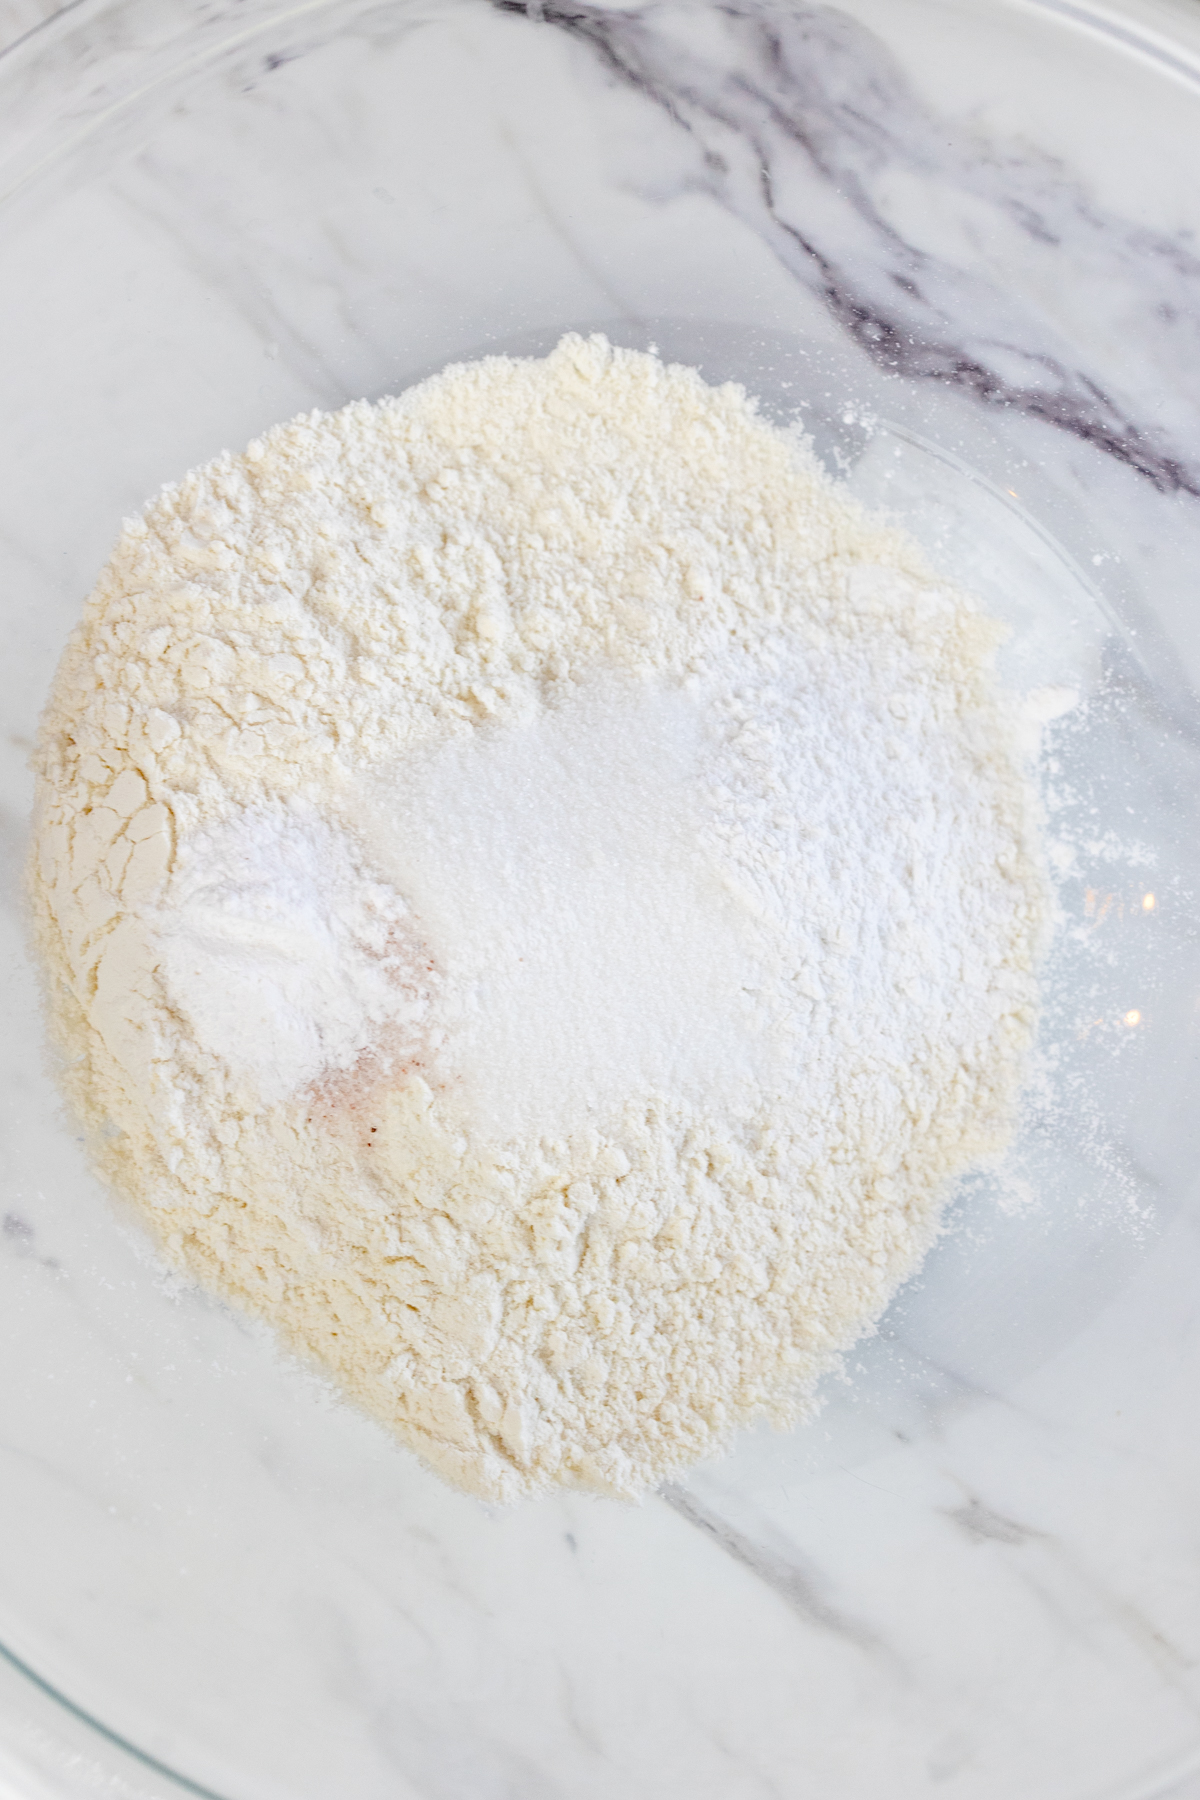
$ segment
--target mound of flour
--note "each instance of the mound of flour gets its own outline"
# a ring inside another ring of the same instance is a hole
[[[989,674],[998,629],[928,569],[915,547],[832,486],[802,441],[765,425],[741,391],[595,339],[566,338],[548,359],[459,365],[394,400],[299,418],[166,490],[126,529],[65,653],[43,721],[32,895],[64,1077],[103,1176],[144,1211],[171,1262],[270,1321],[447,1478],[500,1500],[561,1483],[632,1494],[711,1452],[756,1414],[789,1421],[930,1245],[951,1178],[1006,1143],[1033,1023],[1047,898],[1011,721]]]

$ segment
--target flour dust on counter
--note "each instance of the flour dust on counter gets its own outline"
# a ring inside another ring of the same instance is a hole
[[[802,437],[764,423],[743,391],[594,338],[566,337],[548,358],[461,364],[393,399],[300,417],[165,489],[124,531],[63,656],[41,727],[31,896],[62,1080],[110,1187],[140,1210],[169,1262],[263,1319],[448,1480],[501,1501],[562,1484],[631,1496],[715,1452],[758,1415],[786,1425],[810,1411],[817,1381],[874,1321],[933,1240],[952,1179],[1006,1145],[1033,1032],[1048,906],[1034,801],[1021,764],[1016,715],[991,671],[1000,628],[930,568],[915,545],[831,483]]]

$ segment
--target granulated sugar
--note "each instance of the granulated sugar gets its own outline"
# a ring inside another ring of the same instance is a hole
[[[989,674],[998,632],[967,597],[939,582],[914,546],[838,492],[799,439],[764,425],[742,393],[594,339],[568,338],[543,362],[496,358],[452,369],[395,400],[299,419],[168,489],[127,529],[66,653],[43,724],[33,896],[66,1083],[106,1179],[141,1207],[172,1262],[266,1319],[451,1481],[501,1500],[559,1483],[633,1494],[720,1447],[739,1423],[800,1416],[819,1377],[874,1319],[931,1242],[952,1177],[1005,1144],[1033,1028],[1047,898],[1012,714]]]
[[[699,838],[705,819],[702,785],[708,707],[686,691],[613,680],[588,682],[523,724],[486,726],[393,773],[367,822],[367,840],[398,889],[409,897],[444,976],[445,1076],[479,1125],[493,1135],[562,1133],[638,1094],[671,1093],[699,1104],[717,1103],[736,1074],[748,1079],[765,1061],[749,997],[764,978],[738,914]]]

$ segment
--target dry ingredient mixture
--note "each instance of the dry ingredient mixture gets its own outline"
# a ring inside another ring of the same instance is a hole
[[[1032,1028],[1047,901],[1029,792],[990,663],[1000,630],[929,569],[915,545],[838,491],[800,438],[765,424],[740,389],[573,335],[547,358],[458,365],[396,399],[301,417],[166,489],[124,532],[64,656],[42,724],[33,896],[64,1080],[104,1177],[145,1212],[171,1262],[267,1320],[448,1479],[495,1500],[561,1484],[632,1495],[713,1451],[758,1414],[789,1422],[933,1241],[950,1178],[1006,1143]]]

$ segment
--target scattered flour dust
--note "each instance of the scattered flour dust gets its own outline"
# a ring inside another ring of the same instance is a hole
[[[165,490],[124,532],[63,658],[42,727],[32,893],[64,1078],[104,1177],[145,1212],[172,1262],[266,1319],[451,1482],[498,1500],[561,1484],[632,1495],[711,1452],[756,1415],[789,1422],[931,1244],[951,1177],[1006,1144],[1033,1026],[1048,896],[1013,724],[990,674],[999,628],[927,567],[915,545],[838,491],[800,438],[768,426],[738,387],[708,388],[695,372],[572,335],[544,360],[491,359],[451,368],[394,400],[299,418]]]

